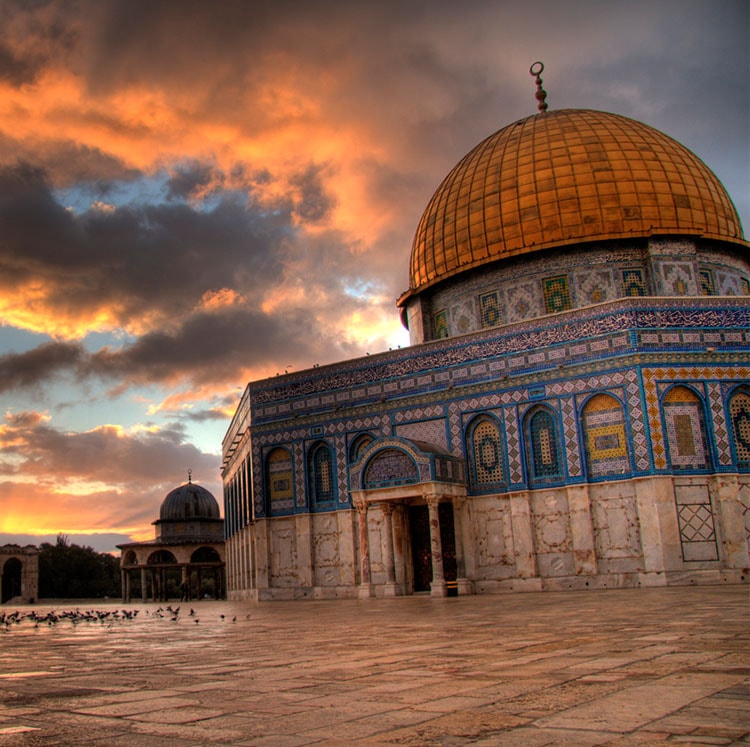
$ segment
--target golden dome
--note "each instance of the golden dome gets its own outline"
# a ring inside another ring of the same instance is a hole
[[[559,110],[526,117],[498,131],[471,150],[449,173],[431,199],[421,219],[413,243],[410,265],[410,288],[399,305],[416,292],[459,273],[498,260],[551,248],[587,242],[668,234],[697,236],[746,245],[736,210],[720,181],[697,156],[668,136],[644,124],[619,115],[589,110]]]

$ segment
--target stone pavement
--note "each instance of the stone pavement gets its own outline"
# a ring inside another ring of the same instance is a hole
[[[612,745],[750,745],[750,594],[747,587],[716,587],[516,594],[438,599],[422,596],[388,599],[252,603],[206,602],[183,604],[175,621],[168,611],[155,614],[159,605],[59,604],[56,611],[96,609],[110,614],[101,621],[13,622],[0,627],[0,745],[279,745],[497,745],[517,747]],[[122,619],[121,609],[141,610],[134,620]],[[47,606],[18,608],[19,612],[47,613]],[[13,612],[6,604],[0,614]]]

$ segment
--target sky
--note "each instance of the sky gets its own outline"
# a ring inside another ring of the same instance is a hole
[[[530,65],[541,59],[549,107],[600,109],[635,118],[676,138],[704,160],[727,187],[746,229],[750,225],[749,2],[743,0],[299,0],[0,0],[0,541],[37,544],[64,533],[73,542],[112,552],[118,542],[151,539],[162,498],[191,477],[221,500],[221,441],[246,382],[409,344],[394,303],[407,288],[411,240],[425,205],[451,167],[487,135],[537,111]]]

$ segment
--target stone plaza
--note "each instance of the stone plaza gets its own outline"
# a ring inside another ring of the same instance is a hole
[[[57,603],[4,609],[0,634],[0,745],[280,745],[500,745],[504,747],[679,745],[750,745],[750,630],[747,586],[729,585],[469,596],[440,599],[421,594],[400,598],[266,603],[207,601],[189,604]]]

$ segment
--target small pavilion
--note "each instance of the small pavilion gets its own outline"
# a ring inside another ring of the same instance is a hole
[[[117,546],[121,551],[121,569],[123,602],[129,602],[139,595],[142,601],[164,601],[175,598],[185,601],[208,598],[221,599],[226,595],[224,524],[216,499],[208,490],[193,482],[189,471],[187,482],[168,493],[161,505],[159,519],[153,522],[155,529],[155,540],[121,544]]]

